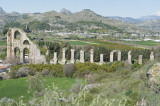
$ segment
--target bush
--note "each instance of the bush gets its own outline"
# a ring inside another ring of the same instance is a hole
[[[99,74],[88,74],[90,75],[86,75],[85,78],[89,84],[95,83],[100,76]]]
[[[114,72],[120,70],[122,68],[124,68],[124,63],[122,62],[115,62],[108,64],[108,63],[101,65],[99,65],[95,63],[85,62],[87,63],[76,63],[75,66],[76,72],[75,73],[75,77],[84,77],[84,76],[89,74],[93,74],[97,73],[97,74],[105,72]]]
[[[141,67],[141,65],[137,62],[139,61],[134,60],[134,64],[131,65],[131,69],[134,70],[135,70]]]
[[[56,77],[63,77],[65,76],[63,72],[63,68],[61,64],[55,64],[57,65],[49,64],[29,64],[25,65],[21,65],[13,66],[12,65],[10,74],[11,78],[17,78],[16,73],[20,73],[19,72],[18,70],[23,67],[28,67],[28,74],[32,76],[36,74],[34,73],[41,73],[45,76],[48,75]],[[46,72],[47,69],[49,72]]]
[[[75,73],[75,68],[74,64],[67,64],[63,66],[63,71],[66,77],[73,77],[74,71]]]
[[[48,76],[50,72],[48,71],[50,70],[44,70],[41,72],[42,76]]]
[[[78,93],[82,90],[83,86],[82,81],[83,80],[77,79],[75,84],[73,84],[70,90],[71,92]]]
[[[28,88],[30,92],[34,94],[34,97],[38,97],[43,95],[44,93],[45,87],[44,83],[45,81],[40,75],[36,75],[34,76],[30,76],[28,80],[27,79],[28,85],[29,88]]]
[[[16,79],[17,78],[16,74],[17,70],[12,70],[8,73],[11,79]]]
[[[23,77],[27,77],[28,76],[29,68],[27,67],[21,67],[16,73],[16,77],[18,78]]]

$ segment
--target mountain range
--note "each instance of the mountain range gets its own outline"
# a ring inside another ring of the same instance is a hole
[[[27,24],[34,21],[47,22],[51,27],[60,26],[65,28],[65,25],[73,25],[76,27],[81,27],[81,25],[83,29],[88,28],[98,28],[96,29],[101,28],[103,27],[99,27],[97,23],[95,24],[94,22],[102,23],[106,25],[104,26],[110,26],[106,28],[108,28],[112,30],[116,29],[121,30],[124,32],[134,33],[138,32],[141,33],[158,32],[159,32],[160,27],[159,22],[160,24],[160,16],[156,16],[152,15],[153,16],[147,16],[137,19],[132,18],[128,17],[125,18],[121,17],[106,17],[99,15],[92,11],[88,9],[85,9],[81,11],[73,13],[70,11],[66,9],[63,9],[59,12],[57,12],[53,10],[48,12],[42,13],[26,13],[22,14],[15,12],[10,13],[6,13],[1,7],[0,9],[0,29],[1,31],[6,23],[15,22],[19,22],[22,24]],[[89,21],[94,23],[94,27],[93,25],[89,25],[87,26],[83,24],[79,24],[80,21]],[[156,25],[156,29],[155,27]]]
[[[143,16],[141,18],[137,18],[137,19],[129,17],[124,17],[112,16],[108,16],[108,18],[121,21],[124,22],[136,25],[137,26],[146,30],[148,30],[152,31],[156,33],[158,32],[159,34],[160,30],[160,15],[155,15],[157,14],[153,15]]]
[[[112,16],[108,16],[108,18],[115,19],[115,20],[119,20],[129,23],[134,23],[132,24],[136,23],[140,23],[145,21],[156,20],[160,20],[160,16],[156,15],[149,15],[147,16],[143,16],[140,18],[136,18],[126,17]]]

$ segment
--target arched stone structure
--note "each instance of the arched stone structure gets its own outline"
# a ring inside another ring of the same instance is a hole
[[[94,61],[94,52],[92,48],[90,51],[90,62],[93,63]]]
[[[24,63],[24,55],[23,51],[25,48],[29,49],[29,63],[36,64],[46,63],[46,59],[44,55],[41,55],[41,52],[39,48],[27,37],[26,33],[21,30],[18,28],[11,28],[8,30],[7,37],[7,59],[10,59],[11,57],[15,57],[15,52],[14,50],[16,47],[20,49],[20,62],[23,63]]]
[[[66,64],[66,62],[65,53],[67,49],[65,48],[63,48],[62,51],[62,64]]]
[[[102,54],[100,54],[100,60],[99,64],[102,65],[104,62],[104,57],[103,59],[104,55]]]
[[[29,63],[30,59],[29,60],[30,54],[29,52],[30,52],[28,48],[24,48],[23,51],[23,63]]]
[[[132,60],[131,51],[129,51],[128,54],[128,63],[131,64],[132,64]]]
[[[74,54],[75,50],[73,49],[71,49],[71,63],[74,64],[75,63]]]
[[[143,55],[139,55],[139,64],[142,64],[143,62]]]
[[[25,45],[29,45],[30,44],[28,40],[24,40],[23,43]]]
[[[150,61],[154,61],[154,52],[151,52],[150,57]]]
[[[84,50],[80,50],[80,62],[83,63],[85,62],[84,57]]]
[[[110,62],[113,62],[114,53],[117,52],[118,54],[118,59],[117,57],[118,61],[121,61],[121,52],[118,50],[113,50],[110,54]]]

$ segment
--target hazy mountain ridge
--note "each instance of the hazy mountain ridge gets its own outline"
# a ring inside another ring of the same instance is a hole
[[[71,13],[71,11],[64,9],[62,9],[62,11],[60,13],[53,10],[54,11],[51,11],[43,13],[30,13],[20,14],[16,12],[10,13],[5,13],[4,10],[1,14],[0,12],[0,29],[7,23],[11,22],[15,22],[17,21],[23,24],[28,24],[30,22],[37,20],[42,22],[46,22],[50,24],[48,25],[55,26],[56,21],[58,23],[67,22],[76,24],[77,22],[82,21],[88,21],[99,22],[112,26],[116,27],[122,30],[127,32],[131,32],[133,33],[138,31],[139,32],[149,32],[145,30],[144,29],[129,23],[127,23],[124,21],[113,19],[107,18],[97,14],[94,12],[88,9],[85,9],[81,11],[75,13]],[[128,18],[128,20],[132,20],[132,18]],[[62,23],[61,26],[65,27]],[[133,21],[135,21],[134,18]]]
[[[129,23],[133,23],[131,24],[136,23],[142,22],[140,20],[133,18],[129,17],[125,17],[113,16],[108,16],[108,18],[117,20]]]
[[[4,9],[0,7],[0,14],[4,14],[7,13],[3,10]]]
[[[71,15],[73,13],[71,11],[64,8],[60,11],[60,13],[68,15]]]
[[[69,15],[65,14],[62,14],[55,11],[46,12],[41,14],[36,14],[26,19],[21,20],[22,23],[27,23],[34,20],[49,22],[50,25],[53,26],[54,26],[54,23],[53,22],[61,21],[65,21],[69,22],[74,23],[81,21],[87,21],[102,22],[102,23],[117,27],[122,30],[129,32],[136,32],[137,30],[140,31],[146,31],[144,30],[143,29],[131,24],[126,23],[121,21],[108,18],[102,16],[97,14],[94,12],[88,9],[85,9],[79,12],[73,13]],[[58,17],[60,18],[57,18]]]
[[[123,21],[121,22],[124,22],[132,24],[136,24],[134,25],[142,28],[146,30],[150,30],[154,32],[160,32],[160,16],[158,15],[147,15],[149,16],[144,16],[140,18],[134,19],[136,18],[125,17],[123,17],[113,16],[107,18]]]
[[[143,22],[149,20],[160,20],[160,16],[156,15],[149,15],[147,16],[143,16],[140,18],[136,18],[126,17],[112,16],[107,16],[107,17],[112,19],[119,20],[129,23],[138,23]]]

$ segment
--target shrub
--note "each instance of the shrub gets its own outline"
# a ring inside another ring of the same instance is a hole
[[[45,87],[44,83],[45,81],[40,75],[36,75],[34,76],[30,76],[28,80],[27,79],[28,85],[29,92],[30,90],[32,94],[33,92],[34,96],[34,97],[38,97],[43,95],[44,93]]]
[[[70,89],[71,92],[78,93],[80,92],[80,89],[81,91],[83,87],[82,80],[78,79],[77,78],[75,85],[74,83]]]
[[[131,69],[134,70],[135,70],[141,67],[142,66],[138,63],[139,62],[135,60],[134,62],[135,63],[131,65]]]
[[[16,73],[16,77],[19,78],[20,77],[24,77],[28,76],[29,68],[27,67],[21,67]]]
[[[16,74],[17,70],[11,70],[9,73],[10,78],[13,79],[17,78]]]
[[[73,77],[74,71],[75,73],[75,68],[74,64],[67,64],[63,66],[63,71],[66,77]]]
[[[95,83],[100,76],[101,75],[95,74],[88,74],[90,75],[86,75],[85,77],[88,83],[90,84]]]
[[[76,77],[84,77],[84,76],[89,74],[92,73],[97,73],[101,71],[102,71],[100,67],[101,66],[95,63],[91,63],[87,62],[85,63],[76,63],[75,66],[76,71],[75,74]]]
[[[49,73],[49,70],[44,70],[41,72],[42,76],[46,76],[49,75],[50,71]]]
[[[44,70],[48,70],[51,76],[60,77],[64,77],[65,76],[63,72],[63,68],[61,64],[55,64],[57,65],[49,64],[28,64],[26,65],[19,65],[11,67],[10,77],[11,76],[13,78],[17,78],[16,74],[19,69],[23,67],[28,67],[28,74],[32,76],[36,74],[34,73],[38,73],[36,72],[41,73],[43,70],[43,74],[44,74],[47,72],[44,73]]]

